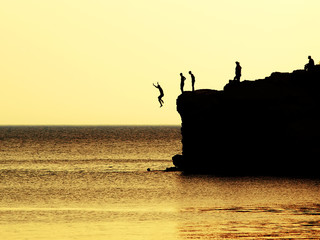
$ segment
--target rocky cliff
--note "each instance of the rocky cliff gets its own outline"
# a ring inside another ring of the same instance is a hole
[[[185,92],[177,98],[177,108],[182,120],[182,138],[183,152],[182,156],[174,158],[174,164],[180,169],[186,172],[202,172],[227,175],[297,175],[320,176],[320,171],[317,166],[320,158],[320,96],[319,92],[320,82],[320,66],[315,66],[312,71],[297,70],[291,73],[282,73],[276,72],[261,80],[237,82],[231,81],[225,86],[223,91],[209,90],[198,90],[194,92]]]

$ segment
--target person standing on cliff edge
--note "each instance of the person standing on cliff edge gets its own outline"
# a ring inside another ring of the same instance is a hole
[[[235,75],[234,80],[237,80],[235,81],[240,82],[242,67],[241,67],[239,62],[237,60],[236,62]]]
[[[164,95],[163,89],[161,87],[157,81],[157,85],[153,84],[153,85],[156,89],[157,87],[160,93],[159,97],[158,95],[158,100],[160,104],[160,107],[162,107],[164,103],[164,100],[163,102],[162,98]]]
[[[195,91],[194,87],[195,81],[195,77],[191,71],[189,71],[190,76],[191,74],[192,86],[192,91]]]
[[[180,73],[181,79],[180,87],[182,94],[184,92],[183,87],[184,89],[184,81],[187,79],[182,75],[184,74]]]

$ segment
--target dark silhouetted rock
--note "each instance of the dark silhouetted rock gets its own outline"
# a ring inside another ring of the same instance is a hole
[[[178,154],[172,157],[173,163],[176,167],[178,169],[180,169],[179,165],[180,167],[180,165],[183,166],[183,156]]]
[[[186,172],[201,172],[226,175],[253,175],[320,176],[317,169],[317,163],[320,156],[320,96],[319,92],[320,82],[320,66],[316,65],[312,71],[297,70],[291,73],[274,73],[262,80],[237,82],[231,81],[225,86],[223,91],[211,90],[198,90],[194,92],[185,92],[177,98],[177,108],[182,120],[182,126],[181,131],[182,135],[183,155],[173,159],[174,165]]]

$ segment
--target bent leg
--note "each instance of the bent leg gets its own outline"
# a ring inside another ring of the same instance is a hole
[[[162,103],[163,103],[162,99],[160,98],[162,98],[161,94],[158,98],[159,104],[160,102],[160,107],[164,106],[163,105]]]

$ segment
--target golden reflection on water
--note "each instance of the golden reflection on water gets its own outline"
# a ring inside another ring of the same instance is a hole
[[[205,221],[193,221],[185,223],[179,227],[180,235],[181,239],[267,239],[317,239],[320,235],[320,205],[315,205],[307,210],[303,207],[295,206],[288,206],[284,208],[273,209],[264,207],[253,208],[201,209],[189,209],[186,211],[194,211],[203,212],[206,214]],[[221,218],[221,212],[229,212],[229,218]],[[216,213],[216,219],[214,216]]]
[[[51,176],[45,176],[38,178],[41,183],[35,184],[26,182],[16,185],[16,191],[12,195],[12,184],[9,180],[10,191],[2,184],[0,215],[0,239],[12,240],[17,239],[77,239],[82,240],[89,239],[128,239],[132,240],[151,239],[295,239],[315,239],[320,238],[320,209],[319,180],[305,180],[266,178],[220,178],[201,176],[184,176],[179,173],[151,172],[144,171],[139,173],[103,174],[90,178],[85,174],[78,172],[68,173],[82,176],[64,178],[58,177],[59,181],[52,181]]]
[[[166,236],[166,239],[175,239],[176,233],[175,225],[169,222],[163,222],[157,223],[157,227],[152,223],[146,223],[142,224],[139,222],[97,222],[67,223],[69,224],[49,223],[43,223],[19,224],[5,225],[1,227],[0,237],[7,240],[12,239],[37,239],[58,240],[81,239],[93,240],[122,239],[163,239],[163,236]],[[23,232],[23,235],[17,235],[17,232]]]
[[[220,178],[201,176],[187,176],[179,179],[180,188],[184,190],[185,198],[180,201],[180,211],[186,220],[178,223],[179,239],[320,239],[320,201],[319,180],[275,178]],[[197,196],[197,200],[191,196]]]
[[[4,208],[0,209],[1,215],[1,222],[0,239],[81,239],[162,239],[163,235],[170,239],[174,239],[176,235],[176,223],[165,218],[163,213],[169,213],[176,210],[168,208],[155,210],[151,207],[147,208],[139,207],[137,208],[119,208],[110,210],[104,209],[76,208],[77,209],[67,208]]]
[[[164,169],[171,166],[170,156],[178,150],[180,141],[179,128],[136,128],[110,128],[106,127],[92,128],[87,127],[77,128],[40,128],[0,128],[0,226],[0,239],[9,240],[33,239],[66,240],[87,240],[124,239],[137,240],[164,239],[169,240],[184,239],[320,239],[320,180],[277,178],[222,178],[209,176],[185,175],[178,172],[146,171],[147,168],[156,169]]]

